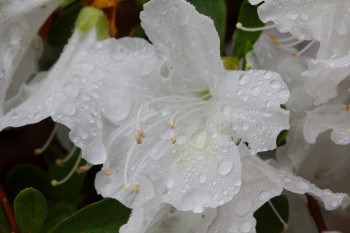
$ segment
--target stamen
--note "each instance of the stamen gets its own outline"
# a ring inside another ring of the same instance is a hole
[[[344,156],[340,162],[335,166],[334,166],[329,170],[326,172],[320,172],[320,171],[316,173],[315,177],[315,179],[318,174],[319,174],[318,178],[321,179],[323,177],[328,176],[334,173],[335,172],[339,171],[339,169],[347,163],[345,163],[349,158],[349,156]],[[350,133],[350,128],[348,131],[349,135]]]
[[[272,34],[270,34],[269,37],[273,43],[274,45],[279,46],[280,45],[280,41]]]
[[[171,143],[174,144],[176,143],[176,136],[172,136],[171,139]]]
[[[142,144],[142,138],[141,137],[137,137],[136,140],[137,145],[138,144]]]
[[[350,88],[347,90],[350,95]]]
[[[270,200],[268,202],[274,212],[280,221],[283,225],[284,230],[288,230],[289,226],[283,219],[278,212]]]
[[[82,174],[87,172],[93,165],[89,164],[85,164],[87,165],[80,166],[76,168],[75,172],[78,174]]]
[[[127,184],[125,184],[124,189],[125,192],[129,192],[130,190],[130,186],[127,182]]]
[[[349,111],[350,107],[349,105],[344,105],[343,107],[343,111]]]
[[[238,22],[236,25],[236,28],[241,30],[251,32],[255,32],[262,31],[274,28],[277,26],[275,25],[274,24],[262,27],[250,28],[245,27],[241,24],[243,23]]]
[[[170,129],[174,129],[174,121],[170,121],[169,124]]]
[[[110,168],[106,168],[105,170],[105,174],[106,176],[110,176],[112,172]]]
[[[145,138],[145,134],[143,130],[140,128],[138,130],[138,137]]]
[[[294,55],[292,54],[290,54],[294,57],[299,56],[309,49],[313,44],[314,44],[315,40],[313,40],[307,44],[304,48]]]
[[[139,192],[139,183],[137,182],[135,182],[133,186],[133,191],[135,192]]]
[[[300,40],[299,42],[299,40],[288,44],[279,45],[281,46],[279,47],[285,48],[292,47],[301,43],[305,41]]]
[[[129,187],[129,191],[130,189],[128,182],[128,170],[130,159],[133,153],[134,149],[137,144],[135,142],[130,149],[127,155],[124,171],[124,181],[125,187]],[[125,188],[124,189],[125,191]]]
[[[277,40],[280,42],[287,42],[295,39],[295,37],[294,36],[290,36],[290,37],[279,39]]]
[[[47,140],[44,145],[40,148],[36,148],[34,151],[34,154],[37,155],[41,155],[48,147],[51,143],[57,131],[58,125],[59,124],[55,124],[55,125],[50,134]]]
[[[56,158],[55,163],[57,166],[61,166],[72,158],[78,148],[75,146],[74,146],[67,156],[62,160],[61,159],[57,159]]]
[[[82,156],[81,158],[81,153],[78,157],[78,158],[75,163],[71,170],[66,177],[59,181],[55,180],[55,179],[51,181],[51,185],[54,186],[60,185],[64,183],[68,180],[69,180],[76,170],[80,163]]]

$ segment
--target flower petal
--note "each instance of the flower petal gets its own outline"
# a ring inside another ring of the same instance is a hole
[[[2,129],[9,126],[20,126],[37,122],[49,116],[71,129],[70,137],[74,144],[82,149],[84,158],[93,164],[103,163],[108,155],[102,138],[108,138],[111,125],[117,125],[137,110],[132,107],[134,99],[145,99],[145,95],[149,95],[147,88],[157,88],[156,82],[152,84],[153,70],[150,61],[157,61],[153,47],[143,40],[139,39],[129,39],[97,41],[95,30],[92,30],[86,35],[77,30],[70,40],[59,60],[49,73],[47,78],[43,80],[37,91],[28,99],[20,105],[8,112],[5,116],[1,118],[0,125]],[[151,69],[146,73],[142,69],[144,63]]]
[[[0,116],[4,114],[2,105],[3,106],[5,99],[7,90],[11,83],[11,79],[37,32],[39,28],[43,23],[51,12],[58,6],[60,0],[33,0],[19,1],[5,0],[1,2],[0,15],[1,15],[0,20],[0,55],[1,53],[0,62]]]
[[[307,112],[307,115],[304,127],[304,136],[306,141],[310,143],[315,143],[318,135],[330,129],[332,129],[331,139],[337,144],[344,145],[350,143],[350,138],[349,131],[350,125],[349,116],[348,112],[342,110],[343,105],[339,104],[333,104],[331,105],[326,105],[319,107]]]
[[[141,24],[147,35],[157,49],[159,57],[163,60],[163,64],[160,68],[161,80],[165,83],[164,88],[176,93],[187,92],[190,90],[199,90],[203,88],[207,82],[216,77],[217,74],[223,71],[223,65],[220,56],[220,41],[213,22],[209,17],[199,14],[191,4],[183,0],[174,0],[170,1],[158,0],[154,0],[144,5],[144,10],[141,14]]]
[[[212,90],[213,95],[220,104],[223,117],[231,117],[230,123],[237,137],[248,143],[253,153],[269,150],[276,148],[276,139],[281,130],[289,128],[289,112],[282,109],[280,105],[287,102],[289,95],[289,91],[279,75],[275,72],[256,70],[258,71],[245,71],[247,72],[238,71],[228,72],[225,76],[218,80],[214,90]]]

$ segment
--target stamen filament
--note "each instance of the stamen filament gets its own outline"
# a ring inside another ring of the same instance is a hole
[[[302,54],[306,51],[314,44],[315,40],[312,40],[312,41],[308,43],[305,47],[296,54],[296,56],[300,56]]]
[[[273,211],[276,215],[282,224],[283,224],[284,230],[287,230],[289,227],[287,223],[285,222],[276,209],[270,200],[268,202]]]
[[[280,45],[280,47],[285,48],[292,47],[301,43],[305,41],[299,40],[301,41],[297,41],[287,44]]]
[[[251,32],[255,32],[262,31],[274,28],[277,26],[274,24],[266,26],[253,28],[244,27],[242,24],[243,23],[238,22],[236,25],[236,28],[244,31]]]
[[[71,170],[66,177],[59,181],[55,180],[55,179],[51,181],[51,185],[54,186],[60,185],[64,183],[72,177],[72,176],[75,172],[80,163],[82,158],[81,154],[80,154],[77,159],[74,165]]]
[[[57,131],[58,125],[59,124],[55,124],[55,125],[50,134],[44,145],[40,148],[36,148],[34,151],[35,155],[41,155],[49,146],[54,138],[55,135]]]

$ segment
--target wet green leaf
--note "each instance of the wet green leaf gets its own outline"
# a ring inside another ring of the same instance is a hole
[[[47,212],[46,205],[46,201],[43,195],[37,190],[33,188],[26,188],[19,193],[16,197],[14,203],[14,212],[17,224],[21,232],[22,233],[36,233],[40,231],[45,220]]]
[[[55,227],[50,233],[78,233],[113,233],[118,232],[121,226],[126,223],[130,215],[130,210],[117,201],[113,199],[105,199],[85,207],[64,220]]]

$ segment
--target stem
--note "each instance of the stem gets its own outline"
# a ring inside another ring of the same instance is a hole
[[[310,195],[308,194],[306,194],[307,199],[308,203],[308,209],[310,214],[314,220],[314,221],[319,233],[321,233],[328,230],[322,215],[320,208],[316,199]]]
[[[11,229],[11,233],[19,233],[19,231],[16,224],[15,216],[14,216],[12,208],[9,202],[5,192],[1,184],[0,185],[0,199],[2,207],[9,223]]]

